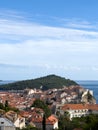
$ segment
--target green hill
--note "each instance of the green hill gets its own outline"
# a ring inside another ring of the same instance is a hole
[[[49,75],[47,76],[35,79],[29,80],[20,81],[16,82],[3,85],[0,85],[0,90],[22,90],[26,88],[41,88],[39,87],[43,86],[42,88],[45,90],[53,88],[62,88],[63,86],[67,86],[67,87],[71,85],[77,85],[77,83],[75,81],[68,79],[63,78],[59,76],[53,75]]]

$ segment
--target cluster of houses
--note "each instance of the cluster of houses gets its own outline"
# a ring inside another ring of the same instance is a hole
[[[35,127],[42,129],[43,127],[43,123],[42,125],[43,119],[43,113],[44,113],[42,109],[37,108],[33,108],[35,109],[30,111],[21,111],[18,115],[16,112],[12,111],[10,111],[6,113],[0,117],[0,130],[16,130],[16,128],[21,128],[19,129],[25,128],[27,124],[32,126]],[[46,129],[49,130],[58,129],[58,120],[56,116],[54,115],[52,115],[47,118],[46,119]]]
[[[87,90],[79,86],[71,86],[69,87],[64,87],[61,89],[50,89],[46,91],[42,91],[41,89],[26,89],[20,92],[0,92],[0,102],[3,103],[7,100],[10,106],[18,108],[20,111],[17,115],[17,113],[13,111],[9,111],[3,114],[0,112],[1,113],[0,122],[0,130],[15,130],[15,128],[20,128],[20,129],[24,128],[28,124],[38,128],[41,128],[42,130],[42,124],[44,112],[42,109],[38,108],[32,108],[30,107],[36,99],[39,99],[47,103],[52,112],[52,115],[46,118],[46,128],[47,130],[58,129],[58,119],[59,115],[62,115],[69,116],[70,121],[73,117],[78,117],[85,116],[92,113],[94,114],[98,114],[98,105],[96,104],[96,100],[93,98],[93,100],[89,102],[87,99],[88,98],[85,98],[88,93],[93,97],[93,92],[94,91]]]

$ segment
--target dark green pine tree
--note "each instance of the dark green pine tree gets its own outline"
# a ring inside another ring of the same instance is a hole
[[[5,107],[9,108],[7,107],[9,107],[8,100],[6,100],[5,103]]]
[[[8,101],[7,99],[5,102],[5,111],[8,111],[9,110],[9,106]]]
[[[44,113],[43,117],[42,126],[42,130],[46,130],[46,117]]]

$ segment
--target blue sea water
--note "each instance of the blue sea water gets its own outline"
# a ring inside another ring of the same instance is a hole
[[[0,85],[5,84],[11,83],[16,82],[11,80],[6,80],[2,81],[1,79],[0,84]]]
[[[93,81],[89,80],[78,80],[80,81],[75,81],[84,88],[86,88],[92,90],[93,90],[95,99],[96,99],[98,105],[98,81],[96,80]]]

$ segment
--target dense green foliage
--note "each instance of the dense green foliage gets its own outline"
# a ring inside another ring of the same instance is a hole
[[[62,88],[64,86],[77,85],[77,83],[72,80],[63,78],[55,75],[50,75],[48,76],[39,78],[30,80],[21,81],[13,83],[11,83],[4,85],[0,85],[0,90],[22,90],[26,88],[40,88],[42,85],[43,90],[49,89],[52,88]]]
[[[82,128],[84,130],[97,130],[98,128],[98,115],[87,115],[89,116],[78,118],[79,117],[75,118],[74,118],[70,121],[71,120],[67,120],[69,119],[64,116],[60,116],[59,119],[59,130],[73,130],[75,128]]]
[[[20,111],[16,108],[10,107],[8,101],[6,99],[5,104],[1,103],[0,104],[0,110],[3,110],[1,111],[0,112],[6,112],[10,110],[17,112],[18,112]]]
[[[47,105],[42,101],[38,99],[36,100],[35,100],[31,107],[34,107],[43,109],[43,110],[45,113],[46,117],[50,116],[51,115],[51,111]]]

